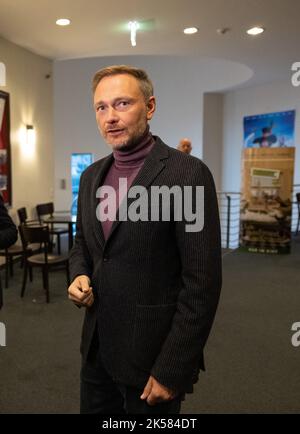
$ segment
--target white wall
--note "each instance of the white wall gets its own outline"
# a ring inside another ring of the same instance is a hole
[[[72,153],[79,152],[92,152],[96,160],[110,153],[110,150],[99,135],[92,106],[91,81],[94,74],[97,70],[105,66],[115,64],[129,64],[146,69],[152,79],[157,99],[157,110],[151,123],[151,130],[154,134],[159,135],[168,145],[176,147],[181,137],[189,137],[193,144],[193,155],[202,158],[203,93],[207,91],[224,89],[249,78],[253,74],[247,67],[231,62],[213,59],[199,59],[184,57],[151,56],[93,58],[58,61],[54,63],[54,102],[55,166],[55,203],[57,209],[69,209],[71,205],[71,187],[70,158]],[[66,179],[66,189],[60,189],[61,179]]]
[[[11,153],[12,173],[12,208],[9,212],[16,221],[16,209],[23,206],[27,207],[30,214],[37,203],[52,200],[53,196],[54,163],[53,146],[53,115],[52,92],[52,79],[46,79],[45,75],[51,73],[52,64],[50,60],[34,54],[0,37],[0,61],[6,65],[6,86],[0,87],[0,89],[10,94]],[[33,125],[36,132],[36,144],[32,154],[24,153],[20,141],[19,132],[27,124]]]
[[[217,191],[221,189],[222,158],[223,128],[223,95],[218,93],[205,93],[203,100],[203,160],[210,169],[213,175]]]

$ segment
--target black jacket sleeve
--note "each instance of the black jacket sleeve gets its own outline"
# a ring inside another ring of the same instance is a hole
[[[69,260],[71,283],[79,275],[86,275],[91,278],[92,272],[92,260],[89,254],[84,235],[83,231],[82,222],[82,211],[81,198],[84,193],[85,195],[85,188],[84,181],[85,175],[84,172],[81,176],[80,183],[78,202],[76,226],[76,233],[74,246],[70,252],[69,256]]]
[[[193,378],[201,366],[202,352],[211,329],[219,300],[222,278],[221,253],[221,242],[219,216],[216,192],[213,179],[209,170],[202,162],[196,170],[190,172],[185,184],[193,187],[193,195],[194,203],[196,194],[195,186],[204,186],[204,224],[202,230],[194,232],[187,232],[186,228],[187,220],[176,222],[176,237],[182,265],[182,287],[177,302],[177,310],[173,318],[172,326],[152,369],[151,374],[162,384],[174,390],[181,391],[186,391],[186,384],[193,382]]]

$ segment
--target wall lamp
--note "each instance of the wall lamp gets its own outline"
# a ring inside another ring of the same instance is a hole
[[[29,148],[30,147],[34,146],[35,142],[35,131],[33,126],[31,125],[26,125],[26,144]]]
[[[33,158],[35,154],[36,134],[35,130],[33,126],[34,125],[24,125],[24,123],[19,132],[19,136],[21,148],[21,152],[23,156],[27,159],[31,159]]]

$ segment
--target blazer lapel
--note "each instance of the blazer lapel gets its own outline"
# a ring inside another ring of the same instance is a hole
[[[147,188],[151,185],[160,172],[165,168],[165,164],[163,160],[167,159],[169,152],[167,147],[159,138],[155,137],[156,142],[149,154],[146,158],[144,164],[130,187],[137,186],[141,186]],[[119,225],[123,221],[119,219],[119,210],[118,208],[116,219],[113,224],[109,235],[107,241],[109,240]],[[128,192],[124,200],[127,200],[127,209],[129,208],[132,202],[134,202],[135,198],[128,198]]]

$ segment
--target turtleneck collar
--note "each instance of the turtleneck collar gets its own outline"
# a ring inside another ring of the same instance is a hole
[[[127,151],[123,151],[117,150],[113,152],[114,160],[114,165],[117,169],[122,170],[127,170],[137,168],[142,166],[146,157],[151,150],[155,142],[153,137],[149,130],[149,124],[144,133],[137,144],[134,148]]]

